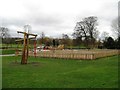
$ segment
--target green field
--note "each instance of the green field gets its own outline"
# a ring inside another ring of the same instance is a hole
[[[15,50],[13,49],[3,49],[2,51],[2,55],[9,54],[15,54]]]
[[[0,44],[0,49],[22,49],[23,48],[23,44]],[[29,44],[29,48],[32,48],[30,49],[34,48],[34,45]]]
[[[3,57],[2,60],[3,71],[2,83],[2,87],[5,88],[117,88],[118,86],[118,56],[107,57],[105,58],[94,60],[70,60],[46,58],[38,58],[30,57],[27,65],[21,65],[20,62],[21,57],[12,57],[8,56],[10,57]]]

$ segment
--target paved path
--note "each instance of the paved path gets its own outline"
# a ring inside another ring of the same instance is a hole
[[[6,55],[0,55],[1,56],[15,56],[15,54],[8,54]]]

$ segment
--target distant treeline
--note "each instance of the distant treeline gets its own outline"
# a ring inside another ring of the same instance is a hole
[[[86,42],[85,40],[78,39],[80,38],[73,39],[66,37],[68,38],[60,38],[62,39],[55,38],[43,37],[45,38],[41,37],[43,38],[38,38],[37,41],[37,46],[44,44],[46,46],[52,46],[57,47],[59,45],[64,44],[65,48],[68,49],[84,49],[97,48],[101,49],[105,48],[110,49],[120,49],[120,36],[119,38],[115,40],[111,37],[107,37],[106,39],[102,41],[98,40],[99,41],[95,40],[94,41],[92,44],[90,41]],[[14,44],[18,45],[16,44],[23,44],[23,41],[18,43],[19,42],[14,41],[22,38],[4,38],[1,43],[3,44],[2,48],[3,46],[3,48],[10,47],[10,45]],[[29,44],[32,45],[34,44],[34,40],[30,40]],[[4,45],[5,43],[6,45],[5,47]]]

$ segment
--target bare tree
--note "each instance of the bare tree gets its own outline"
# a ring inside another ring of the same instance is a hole
[[[76,38],[84,39],[86,43],[86,45],[91,44],[91,45],[94,44],[96,37],[98,37],[99,31],[97,29],[97,25],[98,25],[97,21],[97,17],[93,16],[85,18],[81,21],[79,23],[78,21],[74,29],[73,37],[74,36]]]
[[[95,30],[93,36],[94,38],[99,40],[99,36],[100,32],[97,30]]]
[[[118,24],[118,20],[119,22],[118,18],[115,18],[112,22],[111,26],[112,28],[112,32],[118,37],[120,37],[120,27],[119,29],[120,24]],[[120,19],[120,18],[119,17],[119,19]]]
[[[43,31],[40,36],[40,44],[45,44],[44,40],[45,36],[45,33]]]
[[[9,29],[5,27],[0,27],[0,37],[2,41],[0,42],[7,44],[7,47],[5,48],[8,48],[8,46],[11,42],[9,31]]]
[[[103,33],[102,31],[101,37],[102,41],[108,40],[106,39],[109,37],[109,33],[104,31]]]
[[[62,34],[62,38],[65,39],[69,39],[69,36],[66,34]]]
[[[61,41],[63,45],[64,43],[66,49],[67,46],[71,46],[72,44],[72,42],[70,38],[67,34],[62,34],[62,38]]]
[[[10,36],[9,31],[9,29],[5,27],[0,27],[0,38],[4,39],[2,38],[8,38]]]
[[[97,36],[94,34],[98,34],[96,33],[97,31],[97,26],[98,24],[97,19],[98,21],[97,17],[93,16],[85,18],[82,20],[84,21],[86,25],[86,29],[87,29],[91,39],[96,38],[93,36]]]
[[[81,21],[79,22],[77,22],[75,27],[74,30],[73,37],[77,38],[80,37],[87,37],[88,31],[86,28],[86,26],[85,22]]]

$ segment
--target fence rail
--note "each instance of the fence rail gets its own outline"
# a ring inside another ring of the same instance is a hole
[[[118,50],[58,50],[54,51],[43,51],[37,52],[36,56],[42,57],[53,58],[57,58],[72,59],[78,59],[91,60],[104,57],[116,55],[118,54]],[[34,54],[32,53],[30,53],[30,56],[34,56]]]

